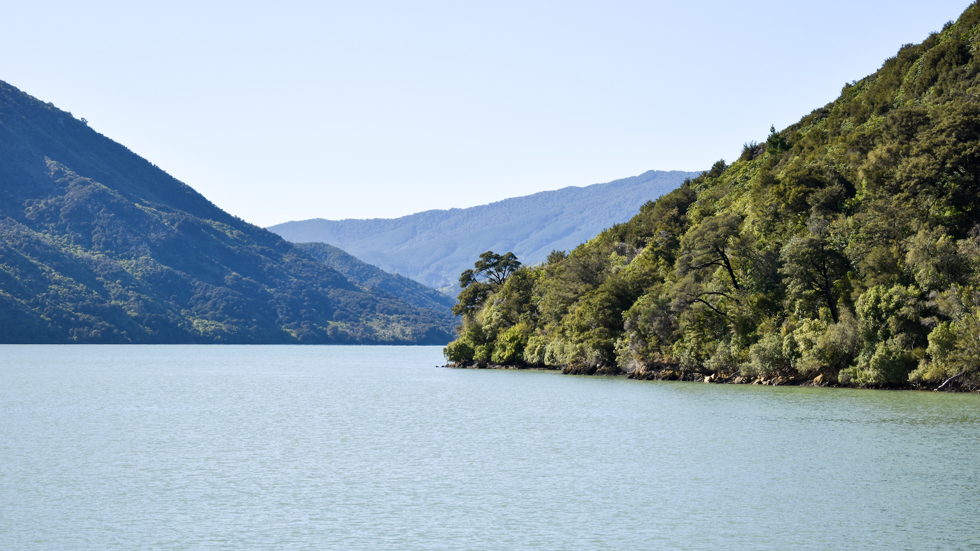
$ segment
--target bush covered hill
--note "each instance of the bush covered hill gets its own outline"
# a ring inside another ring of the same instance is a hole
[[[629,219],[643,203],[678,187],[685,178],[696,176],[697,173],[650,171],[638,176],[585,187],[568,187],[465,209],[431,210],[395,219],[349,220],[335,221],[320,219],[284,223],[268,228],[292,242],[323,242],[339,247],[360,259],[388,271],[401,274],[430,287],[445,288],[452,294],[458,274],[470,265],[476,256],[490,249],[515,251],[527,264],[543,262],[552,249],[567,249],[593,237],[606,228]]]
[[[500,285],[466,276],[457,311],[466,314],[458,338],[445,349],[451,361],[556,366],[572,373],[628,373],[635,377],[755,381],[779,384],[808,381],[867,386],[937,386],[977,388],[980,362],[980,24],[980,7],[974,4],[958,19],[917,45],[905,45],[875,73],[843,87],[840,97],[758,144],[746,144],[740,158],[729,166],[722,161],[673,192],[643,206],[633,220],[612,227],[567,254],[553,253],[545,266],[519,269]]]
[[[448,313],[455,303],[454,299],[443,293],[400,275],[386,272],[375,266],[364,262],[336,247],[323,243],[296,243],[296,247],[305,252],[315,259],[338,271],[351,281],[363,287],[369,288],[388,294],[414,306]]]
[[[187,186],[124,147],[90,129],[85,123],[0,81],[0,343],[445,343],[450,339],[453,320],[447,309],[421,309],[382,292],[361,287],[274,234],[227,214]]]

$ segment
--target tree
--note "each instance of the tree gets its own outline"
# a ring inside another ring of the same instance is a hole
[[[567,258],[568,256],[567,252],[560,250],[554,250],[548,255],[546,263],[550,265],[559,263]]]
[[[475,263],[474,268],[465,270],[460,276],[459,285],[463,289],[458,296],[457,303],[452,310],[454,315],[469,315],[479,310],[486,299],[496,288],[501,286],[521,265],[515,255],[511,252],[501,255],[488,251],[480,255],[480,259]]]
[[[832,245],[827,238],[826,228],[815,228],[817,232],[812,232],[807,235],[794,237],[782,248],[782,257],[784,264],[780,271],[787,279],[789,295],[799,298],[804,298],[816,294],[825,302],[835,323],[839,322],[839,314],[835,289],[837,282],[849,271],[850,263],[842,252]]]
[[[789,144],[779,131],[778,133],[773,124],[770,129],[770,133],[767,138],[766,147],[767,152],[774,155],[789,150]]]
[[[459,282],[463,289],[483,278],[495,285],[502,285],[507,278],[521,266],[515,255],[511,252],[501,255],[488,251],[480,255],[480,259],[475,264],[474,269],[468,269],[462,273]]]
[[[456,316],[471,315],[480,309],[486,299],[492,293],[492,285],[477,281],[472,282],[460,292],[457,298],[457,302],[452,309],[452,313]]]
[[[739,290],[740,286],[734,270],[732,258],[738,237],[741,220],[737,215],[723,214],[706,218],[699,224],[693,227],[682,239],[682,255],[678,262],[679,272],[683,275],[689,272],[698,271],[711,267],[724,268],[735,290]]]
[[[691,227],[681,239],[681,252],[676,263],[675,271],[677,278],[671,287],[672,307],[679,315],[678,321],[686,354],[675,350],[673,355],[682,358],[681,363],[689,366],[706,361],[717,348],[717,343],[734,335],[744,335],[748,329],[745,322],[745,309],[739,306],[746,296],[739,264],[750,255],[748,244],[740,235],[741,216],[725,213],[707,217]]]

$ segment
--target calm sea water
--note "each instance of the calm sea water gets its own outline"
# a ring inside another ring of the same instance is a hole
[[[980,549],[980,395],[732,386],[560,376],[552,373],[436,369],[442,360],[438,347],[0,346],[0,549],[423,549],[427,550],[528,549]]]

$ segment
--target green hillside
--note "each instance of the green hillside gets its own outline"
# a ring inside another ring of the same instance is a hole
[[[613,227],[566,255],[554,253],[545,266],[519,269],[502,286],[483,282],[485,291],[463,290],[457,311],[469,311],[459,337],[445,351],[452,361],[556,366],[570,373],[628,373],[635,377],[753,381],[777,384],[809,381],[868,386],[941,386],[976,386],[980,352],[980,181],[980,7],[974,4],[958,19],[917,45],[905,45],[874,74],[844,86],[839,98],[757,144],[746,144],[740,158],[730,165],[723,162],[647,206],[630,221]]]
[[[86,122],[0,82],[0,342],[9,343],[444,343],[449,340],[453,319],[449,313],[417,308],[390,295],[362,287],[273,234],[227,214],[190,188],[150,163],[88,127]]]
[[[362,261],[339,248],[323,243],[297,243],[296,247],[339,272],[351,281],[365,287],[386,293],[407,303],[422,308],[428,308],[444,314],[450,311],[455,301],[448,296],[434,289],[425,286],[401,275],[388,273],[375,266]]]

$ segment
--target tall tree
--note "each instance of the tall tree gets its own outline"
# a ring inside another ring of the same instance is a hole
[[[724,268],[735,290],[739,290],[740,286],[733,264],[733,254],[738,245],[739,229],[741,222],[740,216],[731,214],[721,214],[706,218],[699,224],[693,227],[682,239],[682,255],[678,262],[679,271],[683,274],[692,271],[697,271],[713,267]]]
[[[826,304],[835,323],[839,322],[839,313],[837,303],[839,297],[835,289],[839,281],[849,270],[850,264],[846,256],[831,243],[825,226],[813,228],[807,235],[793,237],[782,249],[783,266],[780,271],[787,280],[787,290],[789,295],[798,299],[813,298],[815,294]]]
[[[475,264],[473,269],[468,269],[461,274],[460,281],[460,288],[465,288],[483,278],[495,285],[502,285],[507,278],[521,266],[515,255],[511,252],[501,255],[488,251],[480,255],[480,259]]]
[[[483,303],[493,290],[503,284],[511,274],[520,268],[521,264],[512,252],[501,255],[488,251],[480,255],[480,259],[475,263],[474,268],[465,270],[460,276],[459,284],[462,289],[457,298],[457,303],[453,308],[453,315],[469,315],[480,309]]]

